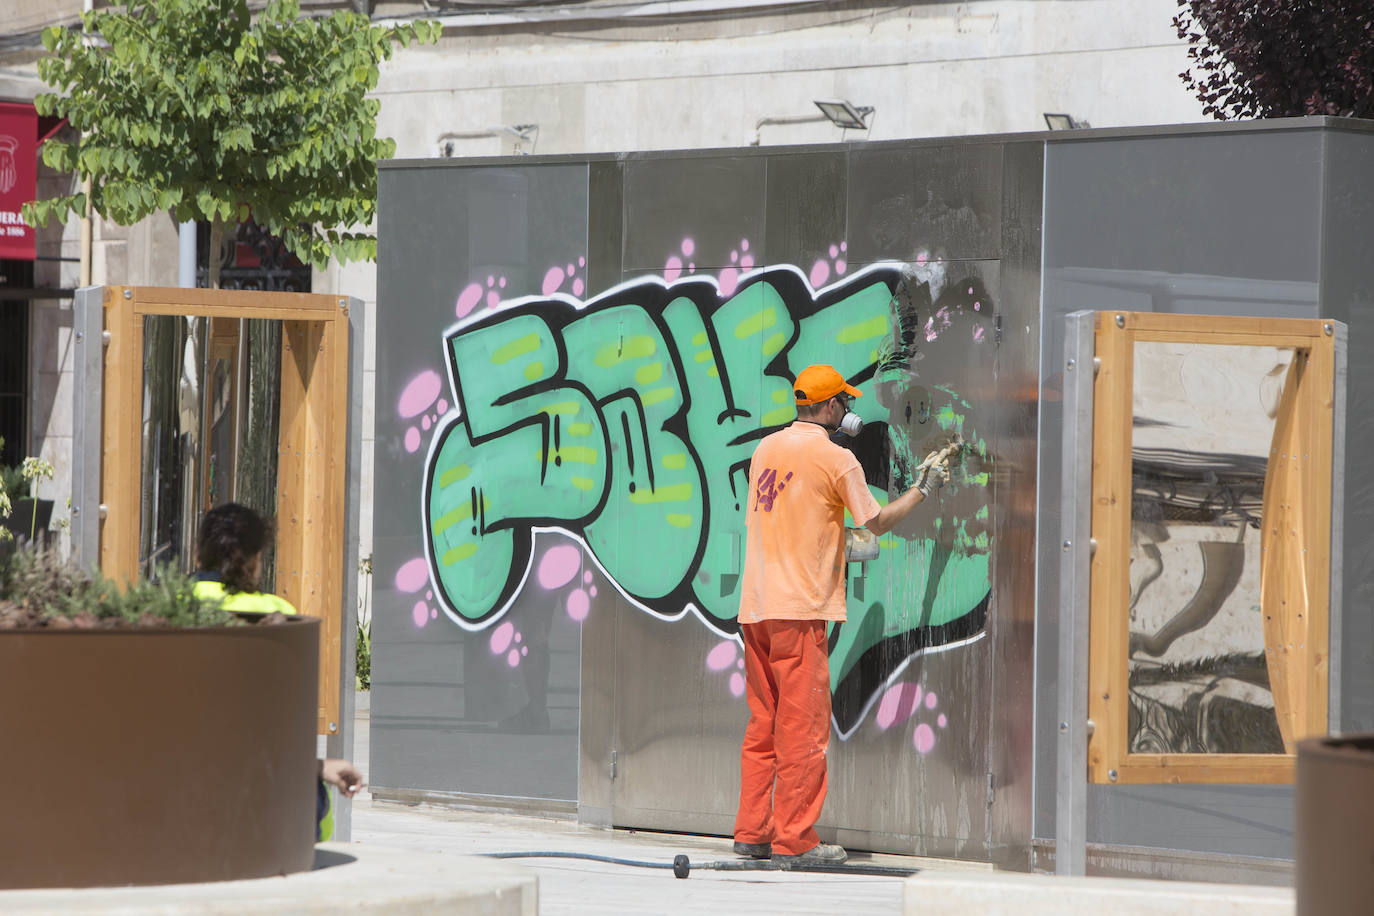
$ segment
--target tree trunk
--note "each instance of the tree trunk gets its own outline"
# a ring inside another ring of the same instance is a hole
[[[208,288],[213,289],[220,289],[220,276],[222,261],[221,250],[224,224],[218,213],[213,219],[210,226],[210,234],[208,250]]]

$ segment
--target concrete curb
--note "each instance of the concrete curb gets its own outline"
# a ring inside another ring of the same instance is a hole
[[[330,843],[317,845],[316,869],[286,876],[231,882],[140,887],[0,891],[0,911],[9,914],[102,914],[314,913],[459,914],[481,914],[485,916],[536,916],[538,909],[537,880],[534,871],[509,863],[485,858],[406,851],[352,844]]]
[[[998,873],[992,875],[925,872],[904,880],[903,914],[930,916],[978,914],[984,916],[1065,916],[1069,914],[1109,914],[1120,916],[1188,916],[1204,912],[1208,916],[1293,916],[1296,899],[1292,888],[1089,877],[1064,878],[1051,876]]]

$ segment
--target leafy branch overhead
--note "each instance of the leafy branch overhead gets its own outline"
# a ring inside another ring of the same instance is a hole
[[[46,28],[42,42],[51,55],[38,61],[39,76],[58,92],[38,95],[34,104],[41,115],[63,115],[80,134],[76,142],[47,141],[42,157],[51,168],[92,178],[90,205],[95,213],[124,226],[169,209],[177,219],[232,224],[252,217],[302,259],[322,267],[332,255],[343,261],[375,259],[376,237],[348,229],[371,224],[376,211],[377,159],[394,156],[395,142],[375,134],[379,102],[366,94],[377,86],[379,63],[391,57],[395,46],[438,41],[441,25],[426,20],[384,28],[353,12],[338,11],[321,18],[301,18],[299,0],[273,0],[254,18],[245,0],[124,0],[121,6],[82,15],[88,37],[79,28]],[[86,196],[78,192],[25,204],[24,219],[38,225],[85,211]]]
[[[1219,119],[1319,115],[1374,118],[1374,4],[1369,0],[1179,0],[1180,11],[1173,21],[1180,38],[1188,42],[1189,69],[1179,76],[1204,104],[1204,112]]]

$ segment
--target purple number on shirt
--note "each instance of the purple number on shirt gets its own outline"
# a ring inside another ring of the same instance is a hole
[[[779,482],[777,471],[771,468],[766,468],[760,475],[757,487],[757,493],[756,510],[761,506],[765,512],[771,512],[775,501],[792,477],[792,472],[788,472],[783,479]]]

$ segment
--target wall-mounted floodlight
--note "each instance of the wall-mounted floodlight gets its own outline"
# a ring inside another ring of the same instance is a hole
[[[874,108],[870,106],[855,106],[845,100],[815,100],[814,103],[831,122],[840,128],[862,130],[867,128],[866,119],[873,113]]]
[[[1044,113],[1043,116],[1050,130],[1064,130],[1086,128],[1092,126],[1086,121],[1081,121],[1074,118],[1068,113]]]

